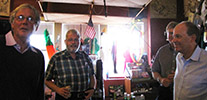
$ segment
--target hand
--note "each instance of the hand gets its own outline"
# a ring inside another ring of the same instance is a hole
[[[92,95],[93,95],[94,91],[94,89],[89,89],[91,90],[84,91],[86,92],[84,93],[89,95],[86,95],[84,100],[89,100]]]
[[[171,83],[173,82],[175,73],[172,73],[168,75],[168,79],[172,82]]]
[[[161,83],[164,87],[168,87],[171,83],[171,82],[172,81],[167,78],[161,78],[160,83],[161,81]]]
[[[61,87],[63,88],[58,88],[56,91],[57,93],[67,99],[70,94],[69,88],[68,90],[66,87]]]

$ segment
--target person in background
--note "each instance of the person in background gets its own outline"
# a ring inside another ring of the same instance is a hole
[[[78,31],[74,29],[72,29],[67,32],[65,42],[67,48],[64,50],[55,54],[50,60],[46,71],[45,84],[51,89],[56,92],[56,96],[55,99],[58,100],[88,100],[93,95],[95,87],[96,87],[96,80],[93,66],[92,61],[89,57],[84,51],[80,51],[79,49],[80,45],[80,35]],[[69,85],[70,89],[65,88]]]
[[[173,100],[173,81],[174,73],[176,66],[175,58],[177,54],[178,53],[174,51],[174,47],[172,41],[173,37],[172,36],[174,27],[177,25],[177,22],[171,21],[166,27],[166,31],[167,39],[166,39],[169,43],[159,48],[159,49],[156,55],[154,62],[152,66],[152,74],[153,78],[159,82],[160,83],[158,96],[157,96],[156,100]]]
[[[175,49],[175,50],[179,52],[176,58],[177,67],[175,72],[174,85],[174,100],[207,100],[207,51],[204,50],[200,48],[197,44],[199,40],[199,35],[200,33],[198,28],[193,23],[185,21],[183,21],[176,26],[173,33],[173,42]]]
[[[11,12],[10,21],[11,27],[11,31],[9,32],[5,35],[0,35],[0,100],[44,100],[44,62],[44,57],[40,50],[30,45],[29,39],[30,35],[34,33],[38,28],[40,21],[40,15],[38,11],[32,6],[28,4],[22,4],[13,11]]]

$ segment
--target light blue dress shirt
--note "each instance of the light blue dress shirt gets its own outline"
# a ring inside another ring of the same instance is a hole
[[[174,100],[207,100],[207,52],[199,47],[200,46],[197,46],[191,57],[188,59],[184,59],[183,55],[180,53],[179,52],[176,58],[177,66],[174,79]]]

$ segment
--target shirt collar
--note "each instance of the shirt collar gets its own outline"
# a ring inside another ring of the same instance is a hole
[[[13,46],[21,53],[22,53],[26,52],[30,47],[32,51],[36,53],[38,52],[33,48],[35,47],[30,46],[30,43],[27,49],[23,52],[20,52],[19,47],[19,46],[16,42],[11,31],[10,31],[5,35],[6,41],[6,46]]]
[[[201,50],[202,49],[198,46],[197,46],[190,58],[189,58],[185,60],[182,53],[180,53],[178,54],[178,58],[182,58],[180,59],[187,61],[191,59],[193,61],[198,61],[200,56]]]
[[[6,41],[6,46],[13,46],[17,44],[13,37],[12,32],[10,31],[5,35]]]
[[[75,53],[77,59],[78,58],[81,56],[79,50]],[[69,53],[68,49],[65,49],[66,56],[71,57],[70,53]]]
[[[200,56],[201,50],[201,49],[198,45],[190,58],[191,59],[194,61],[198,61]]]

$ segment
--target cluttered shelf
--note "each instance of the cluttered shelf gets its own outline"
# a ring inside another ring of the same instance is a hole
[[[135,79],[125,78],[122,78],[118,79],[112,79],[104,80],[105,96],[105,100],[110,100],[114,99],[119,100],[125,100],[123,99],[129,96],[131,97],[134,96],[134,98],[138,98],[142,96],[141,95],[145,96],[145,100],[155,100],[156,97],[158,92],[158,84],[155,80],[151,79]]]
[[[151,75],[151,71],[149,65],[145,62],[147,61],[144,61],[140,63],[127,63],[126,71],[127,71],[125,78],[110,79],[104,80],[105,95],[105,99],[108,100],[123,100],[127,98],[135,98],[139,100],[139,98],[146,98],[143,100],[155,100],[156,97],[158,93],[158,89],[159,83],[153,79]]]

